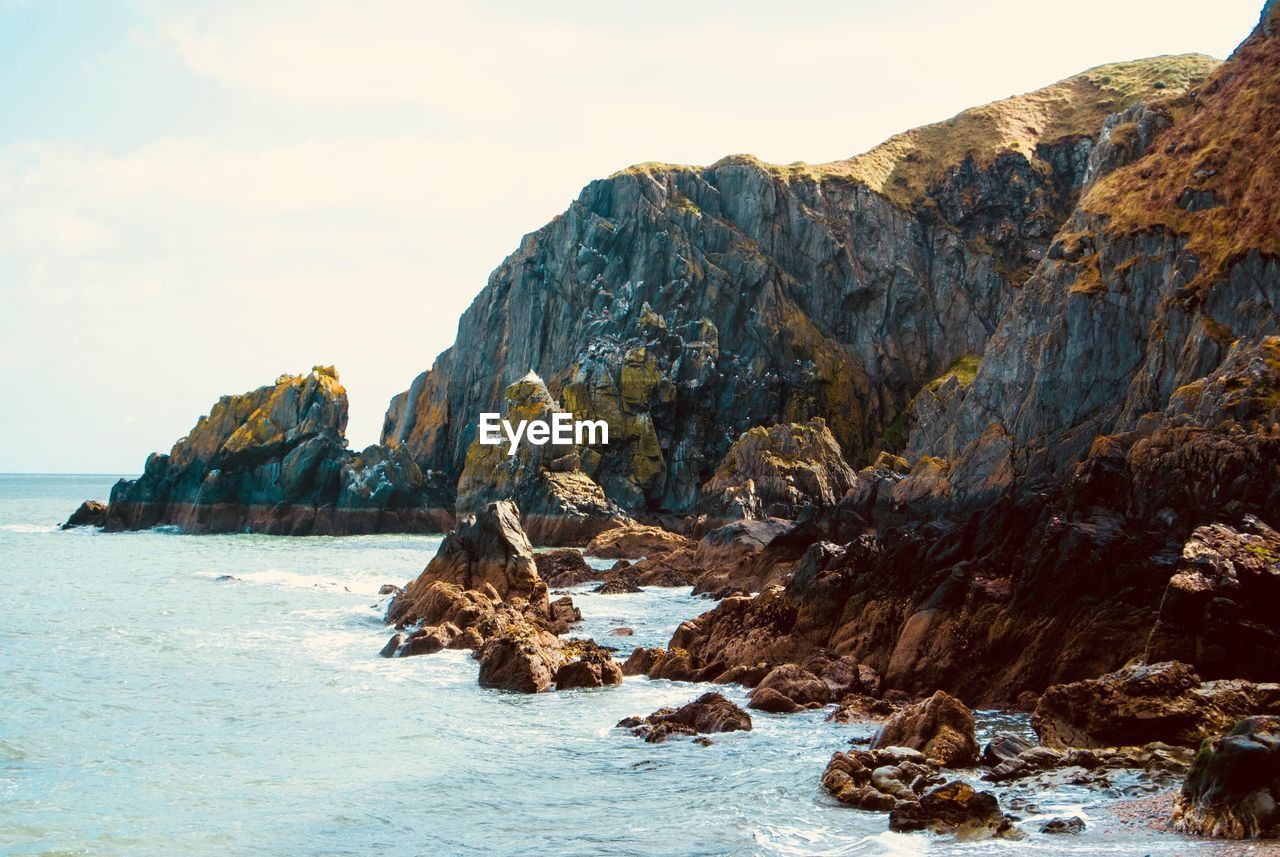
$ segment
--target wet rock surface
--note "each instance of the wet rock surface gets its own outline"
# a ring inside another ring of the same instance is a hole
[[[735,731],[751,731],[752,723],[749,715],[718,692],[709,692],[678,708],[666,708],[660,709],[645,717],[632,717],[624,719],[617,724],[619,728],[627,728],[650,743],[659,743],[675,735],[696,735]]]
[[[880,728],[872,744],[873,749],[891,746],[901,746],[920,751],[928,758],[938,760],[944,767],[967,767],[977,764],[979,756],[973,715],[963,703],[942,691],[937,691],[933,696],[921,702],[907,706],[893,713]]]
[[[1173,827],[1183,833],[1230,839],[1276,838],[1280,834],[1280,717],[1260,716],[1243,719],[1222,737],[1206,740],[1201,747],[1176,799],[1172,820]]]

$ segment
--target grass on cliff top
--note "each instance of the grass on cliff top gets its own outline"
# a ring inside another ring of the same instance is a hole
[[[1199,264],[1197,275],[1184,286],[1185,297],[1201,298],[1212,284],[1225,275],[1229,266],[1251,249],[1280,257],[1280,102],[1280,34],[1267,38],[1261,26],[1195,93],[1170,105],[1174,124],[1157,137],[1147,155],[1096,182],[1081,202],[1087,212],[1106,218],[1106,231],[1129,235],[1161,228],[1188,237],[1187,249],[1196,254]],[[1199,211],[1189,211],[1185,203],[1193,193],[1210,202]],[[1280,30],[1280,3],[1270,10],[1272,30]]]
[[[1107,116],[1140,101],[1183,92],[1210,74],[1219,62],[1205,55],[1189,54],[1151,58],[1100,66],[1039,90],[966,110],[951,119],[899,134],[861,156],[817,167],[824,172],[848,174],[901,203],[910,204],[918,200],[953,166],[972,156],[979,167],[989,165],[999,154],[1017,151],[1033,162],[1037,145],[1077,136],[1097,134]]]
[[[823,164],[794,163],[787,165],[772,165],[749,155],[733,155],[712,165],[750,164],[781,178],[821,178],[841,175],[859,181],[906,207],[919,202],[950,168],[972,155],[979,166],[987,166],[1002,152],[1020,152],[1031,161],[1037,145],[1075,136],[1097,134],[1107,116],[1141,100],[1181,93],[1206,78],[1220,63],[1206,55],[1190,54],[1149,58],[1100,66],[1036,91],[967,110],[950,119],[899,134],[866,153],[852,158]],[[650,162],[628,168],[613,175],[700,171],[698,167]]]

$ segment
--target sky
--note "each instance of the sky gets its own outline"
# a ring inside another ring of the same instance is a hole
[[[897,131],[946,118],[969,106],[1034,89],[1102,63],[1167,53],[1228,54],[1256,23],[1262,0],[1075,0],[1069,8],[1022,0],[785,2],[432,2],[428,0],[143,2],[0,0],[0,365],[6,384],[0,399],[0,472],[137,473],[151,450],[167,451],[221,395],[248,390],[318,364],[336,364],[349,394],[351,447],[376,443],[388,401],[453,342],[458,317],[521,238],[564,210],[587,182],[639,161],[710,163],[729,153],[751,153],[771,162],[828,161],[861,153]]]

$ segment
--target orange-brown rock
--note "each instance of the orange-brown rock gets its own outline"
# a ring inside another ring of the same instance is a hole
[[[609,559],[637,559],[642,557],[653,558],[681,549],[690,549],[695,545],[690,539],[655,526],[631,524],[606,530],[591,540],[584,550],[585,555]]]
[[[969,767],[977,764],[979,756],[972,713],[963,703],[942,691],[938,691],[931,698],[895,711],[879,729],[872,743],[872,749],[902,746],[920,751],[928,758],[938,760],[944,767]]]
[[[753,724],[749,715],[718,692],[709,692],[678,708],[662,708],[645,717],[626,718],[618,723],[618,727],[630,729],[635,735],[644,737],[650,743],[662,742],[672,735],[692,735],[734,731],[750,731]]]

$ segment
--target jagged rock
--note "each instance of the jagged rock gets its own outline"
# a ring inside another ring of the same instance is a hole
[[[963,781],[955,780],[924,793],[918,801],[902,801],[890,813],[890,829],[897,831],[927,830],[940,834],[954,834],[961,838],[970,839],[995,836],[1000,837],[1015,837],[1019,835],[1011,820],[1001,811],[995,794],[978,791]]]
[[[735,731],[751,731],[752,723],[749,715],[718,692],[709,692],[678,708],[662,708],[643,718],[627,718],[617,723],[618,727],[630,729],[634,735],[645,737],[647,742],[654,743],[664,741],[672,735],[691,735]]]
[[[841,699],[837,708],[828,715],[827,721],[839,723],[858,723],[883,721],[898,710],[898,706],[891,702],[860,693],[853,693]]]
[[[609,595],[618,594],[629,594],[643,592],[642,588],[624,577],[612,577],[593,589],[592,593]]]
[[[902,746],[921,751],[929,758],[936,759],[947,767],[968,767],[976,764],[979,756],[972,713],[963,703],[942,691],[937,691],[933,696],[922,702],[907,706],[894,713],[880,728],[872,744],[872,749],[890,746]]]
[[[1240,718],[1253,714],[1280,714],[1280,684],[1257,684],[1234,680],[1203,682],[1191,667],[1176,661],[1150,665],[1134,664],[1095,679],[1050,687],[1041,697],[1031,721],[1043,744],[1052,747],[1099,747],[1146,744],[1154,741],[1183,746],[1197,746],[1204,738],[1222,733]]]
[[[822,417],[850,461],[870,460],[913,393],[961,356],[981,351],[1035,260],[1046,256],[1053,235],[1077,202],[1106,115],[1153,96],[1155,77],[1169,94],[1184,89],[1214,65],[1207,57],[1179,57],[1096,69],[1036,93],[966,112],[947,122],[902,134],[865,156],[831,164],[777,167],[738,155],[704,168],[645,164],[589,184],[563,215],[527,237],[497,270],[460,321],[457,342],[391,403],[382,438],[409,447],[422,467],[458,474],[465,465],[475,413],[497,410],[502,390],[533,368],[552,378],[565,407],[580,418],[607,420],[611,442],[582,451],[582,469],[625,509],[687,514],[736,437],[750,428]]]
[[[999,762],[982,779],[994,782],[1006,782],[1031,778],[1033,784],[1049,789],[1063,783],[1079,786],[1111,787],[1109,772],[1126,769],[1139,769],[1145,772],[1145,785],[1153,790],[1165,787],[1173,782],[1173,777],[1183,775],[1192,762],[1191,748],[1169,746],[1158,741],[1144,746],[1132,747],[1060,750],[1041,746],[1030,747],[1012,758]]]
[[[549,629],[558,634],[568,633],[569,626],[582,620],[582,613],[574,604],[571,597],[567,596],[562,597],[550,602],[548,611],[549,617]]]
[[[1185,659],[1196,663],[1198,671],[1206,677],[1235,676],[1257,679],[1280,677],[1280,631],[1274,615],[1274,606],[1280,603],[1280,534],[1253,515],[1245,515],[1239,529],[1221,523],[1198,527],[1183,546],[1181,560],[1167,587],[1161,603],[1159,617],[1147,646],[1147,660]]]
[[[394,657],[398,652],[405,641],[406,635],[402,632],[396,632],[388,641],[380,652],[380,656],[386,658]]]
[[[580,469],[581,453],[576,445],[521,443],[511,456],[509,442],[486,446],[477,438],[471,443],[458,483],[457,513],[461,516],[470,515],[493,500],[512,499],[519,508],[523,526],[534,545],[584,545],[600,532],[627,523],[630,519],[606,496],[598,484]],[[505,388],[502,418],[515,425],[522,421],[549,421],[561,410],[541,379],[532,371]]]
[[[452,486],[440,476],[422,471],[406,449],[373,445],[357,455],[346,449],[347,396],[333,367],[316,366],[308,375],[281,375],[274,384],[241,395],[223,397],[167,455],[151,454],[139,479],[120,481],[113,487],[104,525],[109,530],[142,529],[164,524],[193,533],[250,531],[290,535],[386,532],[442,532],[452,527]]]
[[[88,526],[101,527],[105,526],[107,506],[100,501],[92,500],[86,500],[74,511],[65,523],[61,525],[61,529],[65,530],[80,526]]]
[[[535,554],[535,563],[540,576],[552,590],[573,586],[602,577],[603,573],[587,564],[581,553],[573,548],[543,552]]]
[[[1172,822],[1175,829],[1188,834],[1234,839],[1273,838],[1280,836],[1280,739],[1280,717],[1260,716],[1243,719],[1224,736],[1206,740],[1199,751],[1176,800]]]
[[[743,433],[732,445],[714,474],[701,489],[698,511],[714,520],[796,518],[807,508],[833,506],[852,486],[856,476],[843,457],[839,446],[821,417],[803,424],[787,423],[766,427],[755,427]]]
[[[637,559],[641,557],[654,558],[681,549],[690,549],[695,545],[690,539],[655,526],[630,524],[604,531],[593,539],[584,550],[585,555],[609,559]]]

